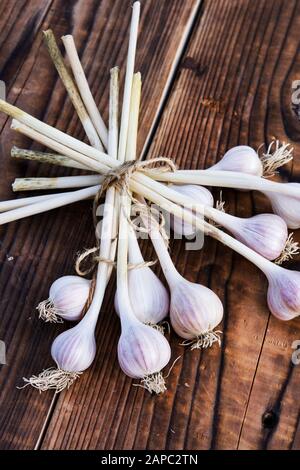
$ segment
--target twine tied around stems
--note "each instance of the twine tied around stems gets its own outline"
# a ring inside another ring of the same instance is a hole
[[[105,178],[99,190],[94,199],[93,208],[94,225],[97,226],[97,209],[100,198],[104,195],[108,188],[113,186],[119,190],[125,190],[134,203],[135,201],[129,191],[130,179],[134,173],[139,171],[142,172],[147,169],[147,173],[155,172],[159,169],[160,172],[170,171],[175,172],[178,168],[171,159],[162,156],[143,161],[134,160],[127,161],[121,164],[116,168],[106,173]],[[158,167],[151,168],[152,165],[156,165],[163,162],[165,164]]]
[[[136,231],[149,232],[148,222],[154,220],[154,213],[158,214],[159,222],[156,222],[161,233],[168,247],[168,237],[164,228],[165,222],[164,218],[160,212],[153,208],[150,208],[147,204],[133,197],[130,191],[130,179],[135,172],[147,169],[147,173],[158,171],[176,171],[177,167],[171,159],[164,157],[157,157],[146,161],[134,160],[127,161],[120,165],[116,168],[106,173],[105,178],[100,189],[94,198],[93,207],[93,214],[94,226],[97,227],[97,209],[101,198],[110,187],[115,187],[118,191],[125,190],[132,201],[134,209],[139,212],[142,217],[148,221],[144,228],[136,224],[136,222],[129,219],[129,223],[133,226]],[[78,256],[75,265],[75,269],[78,275],[85,276],[94,271],[94,274],[92,279],[88,298],[81,315],[84,316],[92,301],[96,284],[95,267],[101,262],[106,263],[114,268],[116,264],[114,260],[105,258],[95,255],[99,250],[99,242],[97,238],[97,246],[86,250]],[[128,264],[128,270],[149,267],[156,264],[157,260],[153,261],[145,261],[141,263]],[[157,167],[151,167],[160,163],[165,163]],[[83,267],[87,262],[89,260],[87,267]]]

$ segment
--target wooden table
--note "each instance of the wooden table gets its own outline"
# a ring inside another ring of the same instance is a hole
[[[223,246],[207,238],[202,252],[185,251],[183,242],[171,242],[172,256],[180,272],[189,279],[209,285],[221,297],[225,308],[222,346],[203,351],[184,349],[174,333],[171,338],[173,358],[182,355],[169,376],[167,393],[155,397],[137,387],[119,369],[116,356],[119,322],[113,310],[114,279],[108,290],[97,330],[98,352],[92,367],[66,392],[56,395],[51,392],[41,394],[29,387],[18,391],[23,376],[27,377],[51,365],[50,348],[53,338],[67,326],[45,324],[38,320],[34,306],[47,297],[50,284],[61,275],[73,273],[75,253],[94,244],[90,203],[83,202],[1,227],[1,271],[0,276],[1,320],[0,339],[6,342],[8,363],[0,368],[1,393],[0,436],[2,449],[300,449],[300,367],[291,362],[293,340],[300,340],[300,319],[284,323],[270,316],[266,304],[266,279],[256,268]],[[226,149],[238,144],[249,144],[255,148],[273,138],[292,142],[295,149],[295,161],[282,172],[282,179],[298,180],[300,169],[300,125],[291,109],[291,82],[300,78],[299,26],[300,18],[300,2],[296,0],[203,0],[143,0],[136,70],[142,71],[143,83],[139,146],[145,157],[167,155],[183,168],[204,168],[216,162]],[[66,33],[74,35],[96,101],[107,119],[109,69],[117,63],[124,72],[130,17],[130,0],[0,0],[0,78],[6,82],[8,101],[72,135],[83,138],[83,131],[42,42],[42,30],[52,27],[57,38]],[[0,115],[1,141],[1,200],[12,198],[10,185],[15,176],[58,175],[76,174],[64,169],[30,163],[16,163],[9,158],[12,144],[35,148],[39,146],[10,131],[10,120]],[[244,217],[271,209],[265,199],[257,193],[223,191],[228,212]],[[150,244],[144,244],[146,260],[154,255]],[[299,261],[293,261],[289,266],[299,269]]]

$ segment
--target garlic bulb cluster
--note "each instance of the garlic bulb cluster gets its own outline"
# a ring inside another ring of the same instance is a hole
[[[82,312],[88,298],[90,287],[90,281],[78,276],[73,276],[64,276],[58,279],[51,285],[49,293],[49,298],[38,305],[39,317],[47,322],[61,322],[63,319],[69,321],[77,321],[81,318]]]
[[[265,196],[267,196],[271,203],[274,213],[278,214],[286,223],[288,227],[292,229],[296,229],[300,228],[300,198],[289,196],[274,192],[264,192]],[[299,188],[300,192],[300,183],[284,183],[290,186]]]
[[[220,160],[220,161],[215,164],[207,169],[207,171],[221,170],[224,171],[231,171],[245,173],[261,177],[263,173],[263,165],[260,158],[255,150],[248,146],[244,145],[240,145],[232,148],[228,150]]]
[[[128,271],[128,292],[131,305],[136,318],[142,323],[154,325],[159,323],[168,315],[169,309],[169,295],[167,290],[159,278],[154,273],[149,266],[143,266],[145,263],[135,234],[131,228],[129,240],[129,262],[133,268]],[[115,298],[115,309],[119,316],[118,296],[116,291]],[[138,266],[134,269],[134,265]]]
[[[194,200],[196,204],[202,204],[205,206],[213,207],[214,203],[213,197],[210,191],[206,188],[202,186],[196,185],[172,185],[170,189],[173,189],[184,196],[187,196]],[[173,230],[177,235],[181,236],[183,235],[187,237],[193,235],[196,231],[194,227],[183,220],[181,220],[177,217],[171,217],[171,226]]]
[[[271,214],[261,214],[253,216],[249,218],[239,218],[223,212],[214,210],[213,213],[213,220],[228,230],[240,241],[269,260],[274,260],[280,256],[284,249],[288,236],[287,226],[284,220],[277,215]]]

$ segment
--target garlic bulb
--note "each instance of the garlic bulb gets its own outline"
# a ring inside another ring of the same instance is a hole
[[[169,307],[169,294],[161,281],[154,273],[149,266],[132,268],[128,272],[128,291],[131,305],[136,318],[143,323],[155,325],[160,322],[168,315]],[[129,241],[129,262],[133,265],[143,265],[144,261],[136,236],[131,227]],[[118,296],[116,291],[115,298],[115,308],[119,316]]]
[[[172,185],[171,188],[181,194],[189,197],[195,201],[195,204],[204,204],[202,205],[213,207],[214,203],[213,197],[210,191],[206,188],[202,186],[196,185]],[[196,230],[192,225],[176,217],[171,217],[171,226],[176,234],[181,236],[183,235],[188,237],[194,234]]]
[[[150,233],[152,241],[171,292],[170,315],[171,324],[178,335],[189,341],[193,348],[207,347],[212,345],[216,341],[220,344],[219,332],[212,330],[221,322],[223,315],[223,306],[218,296],[211,290],[204,286],[190,282],[183,278],[176,269],[171,259],[163,239],[159,231],[153,228]]]
[[[240,242],[214,227],[211,232],[215,238],[231,248],[254,264],[264,273],[268,280],[268,287],[267,300],[269,308],[272,314],[279,319],[284,320],[289,320],[300,315],[300,272],[288,270],[268,260]]]
[[[261,177],[263,173],[263,166],[261,161],[256,151],[250,147],[244,145],[240,145],[232,148],[226,152],[219,162],[207,169],[207,171],[221,170],[228,171],[240,172],[249,174]]]
[[[208,212],[211,215],[213,220],[231,232],[237,239],[269,260],[273,260],[280,256],[285,247],[288,236],[287,226],[284,220],[279,216],[272,214],[261,214],[253,216],[249,218],[239,218],[223,212],[213,209]]]
[[[80,319],[84,307],[88,298],[90,287],[90,281],[78,276],[64,276],[54,281],[50,288],[49,297],[47,300],[40,303],[37,308],[39,312],[39,317],[47,322],[61,322],[61,319],[72,321],[76,321]]]
[[[122,325],[122,331],[118,345],[118,357],[120,366],[125,374],[133,378],[144,380],[156,374],[160,374],[160,372],[168,363],[171,356],[171,352],[169,344],[166,338],[157,330],[136,320],[137,321],[129,321]]]
[[[204,286],[190,282],[183,278],[175,283],[171,291],[170,317],[172,326],[178,335],[186,339],[191,340],[198,338],[196,343],[197,347],[204,347],[209,346],[219,338],[213,331],[216,326],[222,321],[223,313],[223,306],[218,296],[210,289]]]
[[[94,330],[89,328],[84,328],[80,322],[79,324],[56,337],[51,348],[51,354],[58,367],[64,371],[81,372],[87,369],[94,360],[96,352],[96,346],[94,334]]]
[[[289,196],[274,192],[263,192],[269,199],[271,203],[274,213],[278,214],[286,223],[289,228],[294,229],[300,228],[300,198]],[[283,183],[287,185],[300,188],[300,183]]]
[[[277,266],[275,266],[266,273],[268,278],[269,283],[267,299],[270,311],[280,320],[290,320],[300,315],[300,273],[297,271],[293,271]]]

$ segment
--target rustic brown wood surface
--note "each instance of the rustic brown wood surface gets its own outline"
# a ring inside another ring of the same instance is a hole
[[[300,320],[284,323],[270,316],[266,304],[266,282],[262,274],[245,260],[211,240],[205,240],[204,250],[197,252],[185,251],[183,241],[172,241],[172,256],[178,268],[189,280],[201,282],[213,288],[223,301],[225,308],[222,346],[203,351],[191,351],[180,346],[178,337],[171,335],[173,357],[182,356],[172,369],[168,382],[168,392],[155,398],[133,384],[119,369],[116,354],[119,325],[113,310],[114,280],[108,290],[97,330],[98,352],[93,365],[70,390],[58,396],[48,392],[41,395],[29,388],[17,390],[22,378],[52,365],[49,351],[52,339],[66,327],[44,325],[35,317],[34,306],[47,296],[49,286],[56,277],[72,272],[76,252],[94,243],[90,204],[84,202],[1,227],[0,316],[0,339],[7,344],[7,365],[0,367],[0,448],[5,449],[262,449],[300,449],[299,401],[300,367],[291,363],[293,341],[300,338]],[[195,0],[143,0],[136,70],[142,71],[143,85],[139,150],[145,149],[145,156],[168,155],[183,168],[204,168],[217,161],[226,149],[237,144],[249,144],[254,147],[273,138],[292,142],[295,149],[295,161],[280,175],[283,180],[298,180],[300,167],[300,125],[291,110],[291,82],[300,78],[299,36],[300,2],[296,0],[205,0],[201,4]],[[83,138],[83,132],[42,43],[41,30],[52,27],[57,37],[68,32],[74,35],[93,92],[101,110],[107,115],[109,67],[117,64],[124,68],[130,17],[129,1],[0,0],[0,76],[7,84],[9,101],[69,133]],[[1,115],[1,200],[12,197],[9,185],[15,176],[72,174],[66,170],[30,163],[16,163],[9,160],[11,144],[39,147],[9,130],[10,121]],[[244,192],[223,191],[228,211],[241,217],[271,209],[263,196]],[[153,255],[150,244],[144,244],[146,259]],[[290,266],[299,269],[297,259]]]

